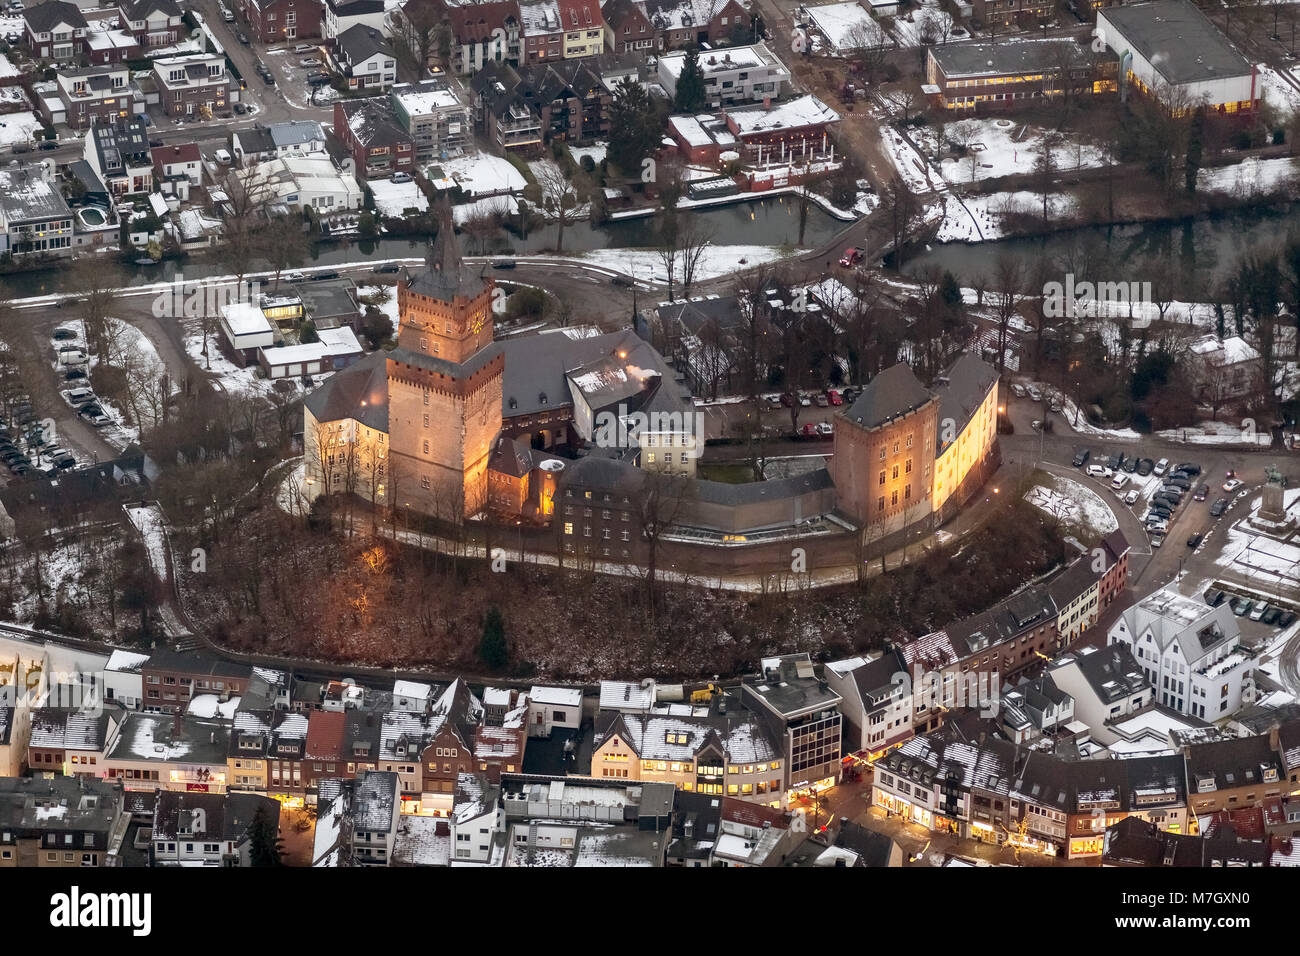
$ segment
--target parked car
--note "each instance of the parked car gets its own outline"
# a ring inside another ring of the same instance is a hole
[[[236,38],[241,45],[250,45],[250,40],[247,34],[242,29],[235,31]]]
[[[821,393],[817,393],[813,399],[814,403],[817,407],[824,408],[829,407],[829,400],[825,394]]]
[[[1227,508],[1228,504],[1227,499],[1219,498],[1211,506],[1209,510],[1210,515],[1217,518],[1223,515]]]
[[[1223,484],[1222,489],[1224,492],[1231,493],[1235,492],[1243,486],[1244,482],[1235,478],[1231,478]]]
[[[1116,471],[1120,469],[1124,460],[1124,454],[1112,454],[1106,459],[1106,464],[1112,471]]]
[[[788,393],[782,393],[780,397],[780,402],[782,406],[789,408],[794,407],[794,399],[792,395]]]
[[[1266,612],[1261,616],[1261,623],[1271,626],[1276,624],[1276,623],[1283,613],[1281,608],[1270,606]]]
[[[842,390],[842,396],[845,402],[849,404],[853,403],[861,395],[862,389],[855,387],[848,387]]]
[[[1235,597],[1229,603],[1229,605],[1235,615],[1239,617],[1246,615],[1253,609],[1253,601],[1245,598]]]
[[[1223,591],[1217,588],[1211,587],[1204,592],[1204,599],[1209,606],[1213,607],[1223,602],[1225,595]]]
[[[395,171],[390,177],[391,182],[400,184],[405,183],[409,183],[413,181],[412,177],[409,173],[402,171]]]
[[[41,151],[51,151],[59,148],[59,144],[56,140],[42,140],[38,145],[38,149]]]
[[[297,54],[308,53],[318,48],[315,45],[307,43],[301,43],[293,46],[293,52]]]
[[[1082,467],[1088,460],[1090,456],[1090,451],[1087,449],[1080,449],[1075,454],[1072,460],[1073,467]]]
[[[322,85],[331,81],[331,74],[322,70],[314,70],[307,75],[307,82],[312,85]]]
[[[1154,472],[1157,475],[1163,475],[1169,469],[1169,460],[1165,458],[1161,458],[1155,463]]]
[[[1088,466],[1086,473],[1089,477],[1100,478],[1109,478],[1113,476],[1113,472],[1111,468],[1098,464],[1093,464]]]
[[[828,401],[831,406],[841,406],[843,403],[843,398],[837,390],[833,389],[829,389],[826,394]]]
[[[377,274],[381,274],[396,273],[401,271],[401,265],[396,263],[381,263],[376,265],[372,269],[372,273]],[[495,269],[500,265],[494,264]]]
[[[319,67],[323,64],[319,57],[306,57],[298,60],[298,65],[305,68],[312,67]]]
[[[82,380],[87,378],[86,372],[81,368],[66,368],[63,374],[66,381],[75,381]]]
[[[1119,491],[1123,489],[1128,483],[1128,475],[1121,473],[1115,475],[1111,482],[1111,486],[1114,490]]]
[[[222,10],[222,15],[223,21],[229,23],[235,21],[235,14],[227,8]]]
[[[1018,383],[1013,383],[1010,387],[1013,395],[1016,397],[1021,398],[1025,397],[1026,393],[1026,389]]]
[[[22,35],[16,32],[10,32],[5,35],[5,40],[8,45],[13,46],[22,43]]]
[[[95,394],[92,389],[85,387],[70,389],[65,394],[68,401],[75,407],[79,407],[87,404],[95,400]]]
[[[1203,533],[1198,532],[1190,536],[1187,541],[1187,546],[1194,549],[1199,546],[1199,545],[1203,539]]]
[[[1177,466],[1177,470],[1181,471],[1193,476],[1196,476],[1200,475],[1202,470],[1200,465],[1195,463],[1181,463]]]
[[[64,366],[83,366],[87,364],[88,360],[86,353],[78,349],[68,352],[60,352],[58,359],[59,363]]]
[[[233,110],[236,115],[244,115],[248,112],[248,108],[243,102],[233,103]],[[159,144],[161,146],[161,140]]]
[[[77,333],[73,330],[61,327],[56,327],[51,334],[52,341],[65,341],[77,338]]]
[[[1264,615],[1270,608],[1268,602],[1261,602],[1256,604],[1249,614],[1249,619],[1256,621],[1260,621]]]
[[[1124,495],[1123,500],[1124,504],[1131,506],[1137,503],[1140,497],[1140,492],[1136,489],[1131,489]]]
[[[1296,613],[1289,611],[1283,611],[1277,620],[1276,625],[1281,628],[1286,628],[1295,622],[1297,617]]]
[[[1140,458],[1138,465],[1138,475],[1145,477],[1151,475],[1154,469],[1154,460],[1147,458]]]
[[[1156,532],[1151,534],[1150,541],[1152,547],[1157,548],[1161,547],[1165,539],[1165,534],[1162,532]]]
[[[1122,466],[1124,471],[1129,474],[1133,474],[1137,472],[1138,465],[1138,461],[1136,457],[1129,457],[1124,462]]]
[[[1147,529],[1149,533],[1163,533],[1168,529],[1167,521],[1163,519],[1157,518],[1155,519],[1148,519],[1147,524]]]
[[[811,407],[811,400],[806,394],[800,393],[798,397],[800,407]]]

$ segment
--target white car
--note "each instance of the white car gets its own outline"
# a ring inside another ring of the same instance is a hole
[[[1093,464],[1088,466],[1087,471],[1088,476],[1096,478],[1112,478],[1113,472],[1108,468],[1099,464]]]
[[[1166,531],[1168,527],[1168,522],[1163,519],[1155,519],[1147,521],[1147,528],[1149,532],[1157,532],[1162,533]]]
[[[59,354],[58,361],[60,365],[67,366],[77,366],[86,365],[88,361],[88,357],[85,352],[79,351],[64,352]]]
[[[1244,482],[1236,478],[1227,480],[1222,486],[1224,492],[1233,493],[1243,486]]]
[[[1035,402],[1039,402],[1043,399],[1041,393],[1036,386],[1030,385],[1025,388],[1029,398]]]
[[[1021,398],[1025,397],[1026,393],[1025,387],[1017,383],[1013,383],[1010,387],[1013,395],[1016,397]]]
[[[1165,458],[1161,458],[1156,463],[1153,470],[1155,475],[1163,475],[1168,470],[1170,462]]]
[[[1115,475],[1111,485],[1114,490],[1120,491],[1128,484],[1128,475],[1121,472]]]
[[[828,422],[817,423],[816,429],[818,434],[824,436],[833,436],[833,425]]]
[[[1140,492],[1136,489],[1131,489],[1123,496],[1123,502],[1127,505],[1131,506],[1137,503],[1140,497]]]
[[[293,52],[296,54],[301,54],[311,52],[317,49],[315,45],[307,43],[301,43],[293,46]]]

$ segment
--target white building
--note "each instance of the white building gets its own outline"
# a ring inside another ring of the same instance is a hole
[[[21,166],[0,170],[0,255],[7,252],[15,256],[31,253],[43,253],[49,255],[70,255],[74,228],[72,214],[60,191],[47,177],[52,175],[54,164],[44,162],[33,166]]]
[[[455,791],[454,804],[450,819],[452,856],[452,863],[487,864],[493,856],[493,847],[498,834],[504,832],[505,813],[500,800],[500,789],[476,774],[458,774]]]
[[[1239,623],[1226,602],[1215,608],[1165,588],[1150,595],[1128,608],[1109,630],[1108,643],[1131,649],[1139,667],[1154,687],[1159,703],[1180,713],[1212,722],[1230,716],[1240,708],[1253,657],[1241,647]]]
[[[1113,646],[1102,650],[1088,647],[1066,655],[1050,663],[1047,672],[1056,687],[1073,698],[1074,718],[1083,723],[1102,744],[1110,743],[1116,736],[1105,731],[1105,723],[1128,716],[1152,703],[1154,696],[1148,679],[1127,648]]]
[[[104,667],[104,694],[106,702],[117,703],[129,709],[139,709],[143,701],[142,667],[149,659],[149,655],[115,648]]]
[[[410,133],[414,145],[416,162],[424,162],[461,156],[472,139],[473,120],[463,89],[458,82],[449,77],[438,77],[413,84],[399,84],[392,87],[390,97],[395,119]]]
[[[246,362],[255,358],[258,350],[271,347],[275,339],[275,330],[258,305],[246,302],[233,302],[224,306],[221,311],[219,323],[222,332],[236,356]]]
[[[542,686],[533,686],[529,693],[529,716],[528,720],[529,736],[548,737],[554,728],[579,729],[582,717],[582,692],[580,688],[565,688]]]
[[[724,106],[778,99],[790,80],[790,73],[763,43],[699,52],[699,64],[703,73],[708,104],[715,108]],[[658,79],[670,98],[675,97],[677,83],[686,58],[686,52],[672,52],[659,57],[657,68]]]
[[[384,0],[325,0],[322,22],[322,37],[327,40],[336,38],[353,26],[363,25],[387,32]]]
[[[289,156],[258,164],[254,169],[250,181],[265,189],[268,201],[281,203],[285,206],[294,209],[310,207],[322,213],[361,209],[364,194],[355,179],[339,171],[327,156]]]
[[[1186,0],[1156,0],[1149,2],[1097,10],[1097,32],[1109,51],[1121,58],[1121,69],[1127,82],[1142,93],[1155,96],[1168,107],[1180,112],[1204,105],[1226,114],[1256,108],[1261,98],[1261,83],[1253,65],[1196,6]]]

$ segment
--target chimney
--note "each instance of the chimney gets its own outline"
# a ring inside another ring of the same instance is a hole
[[[1274,725],[1269,732],[1269,749],[1277,753],[1280,749],[1280,729],[1278,725]]]

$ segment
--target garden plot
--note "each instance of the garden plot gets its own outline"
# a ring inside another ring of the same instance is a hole
[[[858,2],[841,2],[807,7],[806,11],[815,28],[822,34],[836,55],[870,46],[877,46],[887,42],[883,29]]]
[[[15,143],[30,143],[43,125],[34,112],[6,113],[0,117],[0,146],[11,146]]]
[[[1248,198],[1265,194],[1281,189],[1292,189],[1297,185],[1299,168],[1295,156],[1261,160],[1257,157],[1248,157],[1239,163],[1227,166],[1200,170],[1198,176],[1198,188],[1202,191],[1227,193],[1238,198]]]
[[[1041,131],[1027,130],[1023,125],[1004,118],[967,118],[946,125],[943,131],[944,139],[951,144],[964,145],[970,153],[963,157],[944,157],[941,164],[942,177],[949,183],[965,183],[1011,175],[1032,173],[1043,135]],[[1054,151],[1057,169],[1064,172],[1079,169],[1101,167],[1105,162],[1105,152],[1092,145],[1077,139],[1063,142]],[[937,129],[920,128],[913,135],[922,147],[934,152]]]
[[[367,184],[373,196],[376,211],[380,216],[396,218],[401,218],[407,215],[407,209],[423,213],[429,209],[428,199],[414,180],[407,182],[397,183],[387,179],[372,180]]]
[[[1118,528],[1118,521],[1112,510],[1098,494],[1076,481],[1048,474],[1044,483],[1036,485],[1026,493],[1025,498],[1029,503],[1067,524],[1085,527],[1099,535],[1108,534]]]

